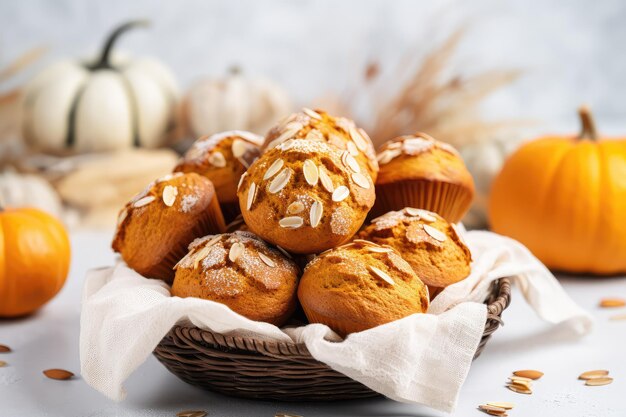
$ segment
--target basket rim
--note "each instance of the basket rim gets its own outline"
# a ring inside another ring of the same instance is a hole
[[[191,324],[177,324],[170,330],[184,340],[188,339],[205,344],[220,346],[226,348],[255,352],[271,357],[279,358],[288,356],[294,359],[300,357],[304,359],[310,358],[311,354],[304,343],[287,342],[267,340],[251,336],[231,336],[199,328]],[[510,277],[504,277],[493,281],[491,289],[484,302],[487,306],[487,314],[485,328],[485,336],[489,336],[499,325],[503,324],[500,315],[510,305],[511,287]],[[238,352],[237,356],[242,355]]]

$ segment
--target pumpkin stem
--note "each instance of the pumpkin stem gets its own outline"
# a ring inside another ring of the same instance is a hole
[[[125,23],[119,26],[110,34],[105,43],[99,60],[94,64],[87,67],[92,70],[111,68],[113,66],[109,63],[111,51],[119,36],[130,29],[137,27],[145,27],[149,26],[149,22],[146,20],[138,20]]]
[[[581,132],[579,136],[580,139],[586,139],[597,140],[597,134],[595,122],[591,112],[588,106],[584,105],[579,108],[579,114],[581,122]]]

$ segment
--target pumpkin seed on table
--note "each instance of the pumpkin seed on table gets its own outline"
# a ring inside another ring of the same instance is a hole
[[[541,378],[544,374],[543,372],[535,370],[519,370],[513,372],[514,376],[528,378],[532,380],[537,380]]]
[[[275,417],[302,417],[304,416],[293,414],[280,412],[275,414]]]
[[[583,380],[588,380],[607,376],[610,372],[607,370],[592,370],[590,371],[586,371],[579,375],[578,379]]]
[[[0,368],[6,366],[7,364],[8,363],[4,361],[0,361]]]
[[[12,351],[11,348],[5,345],[0,344],[0,353],[10,353]]]
[[[598,386],[607,385],[613,382],[613,378],[606,376],[608,377],[604,377],[594,378],[586,380],[585,385],[588,386]]]
[[[51,379],[58,380],[68,380],[70,379],[75,375],[71,372],[66,370],[60,369],[49,369],[42,372],[47,377]]]
[[[195,411],[192,410],[188,411],[182,411],[177,413],[176,416],[179,417],[203,417],[207,416],[207,412],[203,411]]]
[[[604,298],[600,301],[599,306],[603,308],[615,308],[622,307],[626,306],[626,301],[622,298]]]
[[[498,416],[508,416],[507,411],[505,408],[491,405],[487,404],[482,404],[484,405],[479,405],[478,409],[488,414]]]
[[[515,405],[514,403],[508,402],[487,402],[486,405],[498,407],[503,408],[507,410],[513,409]]]

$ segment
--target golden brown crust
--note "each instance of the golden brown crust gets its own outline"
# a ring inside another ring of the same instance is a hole
[[[470,272],[471,254],[469,249],[461,240],[454,227],[439,215],[429,211],[411,208],[406,208],[401,211],[391,212],[373,220],[371,224],[359,233],[359,237],[383,245],[387,245],[396,249],[409,264],[424,283],[428,285],[433,296],[443,288],[466,278]]]
[[[190,245],[188,254],[176,265],[176,273],[171,292],[173,296],[186,297],[195,297],[215,301],[226,305],[236,312],[252,320],[268,322],[277,325],[283,324],[295,310],[296,302],[296,293],[299,271],[295,263],[286,258],[280,251],[271,248],[255,235],[249,232],[238,231],[233,233],[204,237],[195,241]]]
[[[474,190],[473,178],[467,169],[462,158],[452,146],[446,143],[438,141],[423,133],[418,132],[413,135],[400,136],[382,145],[377,156],[380,168],[377,184],[385,184],[399,181],[416,180],[442,181],[465,187],[473,194]]]
[[[121,210],[115,235],[112,244],[113,250],[119,253],[128,266],[146,277],[159,278],[171,283],[174,275],[172,267],[186,252],[187,245],[196,238],[211,233],[220,233],[226,229],[213,186],[209,180],[197,174],[185,174],[179,173],[165,176],[151,183],[142,192],[138,194]]]
[[[393,249],[362,241],[357,241],[322,253],[308,264],[301,279],[298,291],[298,296],[309,321],[326,324],[341,336],[375,327],[417,313],[423,313],[427,311],[429,303],[428,289],[413,271],[408,263]]]
[[[373,182],[366,172],[362,172],[351,156],[323,142],[300,139],[286,141],[264,153],[248,170],[239,187],[239,202],[244,219],[249,228],[264,239],[294,253],[316,253],[343,243],[350,239],[362,224],[375,199]]]
[[[204,136],[195,141],[174,169],[175,172],[195,172],[208,178],[213,182],[219,199],[222,204],[237,202],[236,189],[241,176],[260,153],[260,148],[263,138],[250,132],[240,131],[228,131],[208,136]]]
[[[271,129],[266,136],[265,142],[262,148],[263,151],[270,149],[287,140],[293,138],[323,141],[332,145],[343,151],[348,151],[357,161],[363,170],[368,172],[371,178],[376,181],[378,166],[374,147],[367,133],[356,125],[352,120],[341,117],[333,117],[321,109],[312,110],[305,107],[302,111],[292,114]]]

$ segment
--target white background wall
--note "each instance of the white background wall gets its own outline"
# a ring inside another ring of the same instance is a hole
[[[43,0],[21,1],[0,0],[0,66],[30,47],[45,44],[52,47],[42,64],[66,55],[79,56],[92,53],[112,26],[128,18],[146,17],[153,21],[152,29],[129,34],[122,42],[123,50],[158,56],[172,68],[184,88],[201,75],[218,75],[236,63],[248,73],[267,75],[281,82],[301,105],[329,90],[340,91],[360,72],[365,62],[374,57],[385,63],[396,63],[407,53],[423,54],[436,41],[444,38],[461,22],[470,22],[471,29],[462,46],[457,62],[470,72],[492,67],[519,68],[526,70],[525,77],[487,102],[484,111],[490,117],[519,117],[543,120],[553,125],[576,127],[574,110],[581,102],[588,102],[601,120],[626,133],[626,53],[626,2],[622,0],[584,1],[479,0],[463,1],[302,0],[164,1],[117,1]]]

